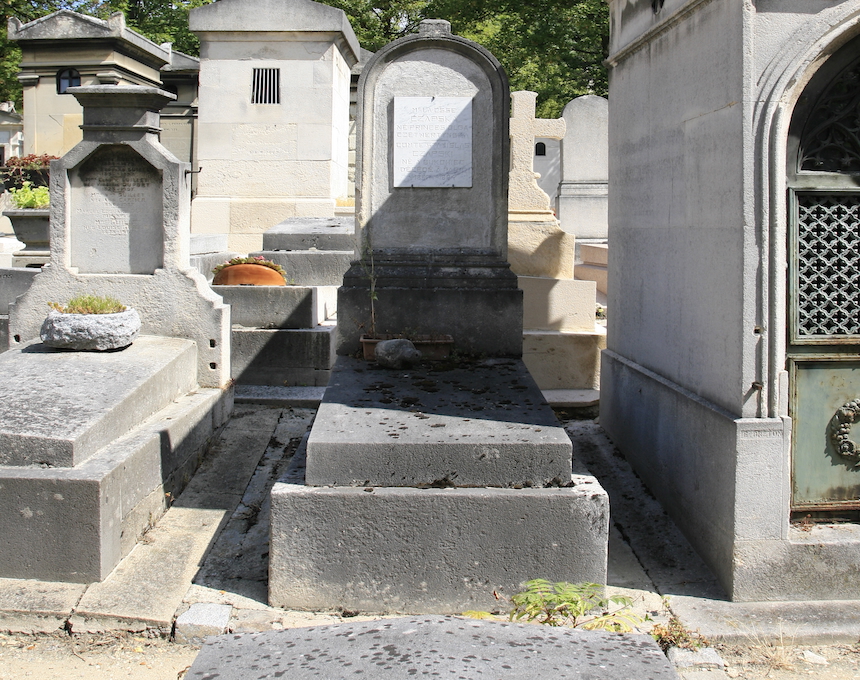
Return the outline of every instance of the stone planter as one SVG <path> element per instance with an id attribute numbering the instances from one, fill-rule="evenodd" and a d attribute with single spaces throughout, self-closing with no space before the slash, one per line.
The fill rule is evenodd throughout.
<path id="1" fill-rule="evenodd" d="M 422 354 L 422 360 L 442 360 L 448 358 L 453 348 L 453 337 L 449 335 L 420 335 L 407 337 Z M 377 343 L 383 340 L 396 339 L 404 336 L 389 334 L 382 334 L 374 336 L 361 335 L 360 339 L 364 359 L 371 361 L 375 360 L 375 347 Z"/>
<path id="2" fill-rule="evenodd" d="M 97 350 L 101 351 L 124 348 L 130 345 L 138 335 L 141 327 L 140 317 L 134 308 L 123 312 L 108 314 L 70 314 L 52 311 L 48 315 L 43 323 L 40 334 L 43 343 L 48 347 L 75 350 Z"/>
<path id="3" fill-rule="evenodd" d="M 22 255 L 31 256 L 50 257 L 50 209 L 14 209 L 5 211 L 1 214 L 10 220 L 17 239 L 25 244 L 25 248 L 18 252 Z"/>
<path id="4" fill-rule="evenodd" d="M 268 266 L 256 264 L 235 264 L 226 266 L 217 273 L 213 279 L 213 285 L 248 285 L 271 286 L 285 286 L 286 282 L 283 275 Z"/>

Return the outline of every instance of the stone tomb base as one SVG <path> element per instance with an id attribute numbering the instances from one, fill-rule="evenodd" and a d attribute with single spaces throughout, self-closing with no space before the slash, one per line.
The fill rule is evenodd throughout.
<path id="1" fill-rule="evenodd" d="M 50 351 L 38 342 L 0 356 L 0 368 L 5 380 L 0 401 L 3 447 L 8 463 L 0 466 L 0 577 L 86 583 L 103 580 L 180 492 L 196 468 L 212 434 L 228 417 L 232 404 L 232 391 L 196 388 L 196 345 L 184 339 L 141 336 L 128 348 L 115 353 Z M 74 451 L 74 456 L 57 456 L 57 451 Z"/>
<path id="2" fill-rule="evenodd" d="M 301 452 L 296 454 L 292 471 L 272 489 L 269 597 L 271 605 L 302 609 L 341 608 L 370 612 L 451 613 L 472 609 L 492 610 L 500 607 L 493 592 L 509 598 L 528 578 L 605 583 L 609 510 L 608 497 L 592 475 L 576 463 L 570 475 L 570 443 L 520 360 L 488 362 L 474 371 L 430 365 L 411 371 L 385 371 L 372 364 L 340 356 L 307 445 L 308 476 L 330 486 L 305 485 Z M 570 478 L 569 486 L 552 486 L 536 481 L 556 476 L 562 468 Z M 386 466 L 394 480 L 410 480 L 411 486 L 381 486 Z M 477 479 L 497 479 L 498 487 L 481 486 Z M 340 446 L 343 469 L 338 468 Z"/>

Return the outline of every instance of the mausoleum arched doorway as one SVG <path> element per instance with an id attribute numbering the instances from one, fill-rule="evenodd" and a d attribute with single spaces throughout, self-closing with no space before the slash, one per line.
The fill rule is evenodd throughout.
<path id="1" fill-rule="evenodd" d="M 787 153 L 788 246 L 787 365 L 790 379 L 789 414 L 792 419 L 792 511 L 795 517 L 827 515 L 856 520 L 860 512 L 860 38 L 855 38 L 833 54 L 810 80 L 797 102 L 790 124 Z"/>

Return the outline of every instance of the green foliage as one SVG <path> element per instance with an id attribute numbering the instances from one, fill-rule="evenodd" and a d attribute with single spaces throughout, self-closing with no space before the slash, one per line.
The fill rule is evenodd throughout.
<path id="1" fill-rule="evenodd" d="M 394 39 L 415 32 L 421 20 L 430 17 L 450 20 L 454 32 L 487 47 L 501 62 L 508 74 L 512 90 L 530 90 L 538 92 L 537 115 L 543 117 L 558 117 L 568 100 L 583 94 L 607 95 L 607 74 L 603 62 L 608 53 L 608 6 L 604 0 L 536 0 L 526 3 L 514 0 L 369 0 L 327 0 L 326 4 L 344 9 L 363 48 L 375 51 Z M 6 17 L 14 16 L 26 22 L 64 8 L 105 19 L 114 11 L 125 12 L 127 25 L 157 43 L 172 42 L 175 49 L 194 56 L 199 55 L 199 42 L 188 28 L 189 9 L 206 4 L 212 0 L 20 0 L 6 0 Z M 3 33 L 0 40 L 0 100 L 12 99 L 21 105 L 20 86 L 15 77 L 19 69 L 20 51 Z"/>
<path id="2" fill-rule="evenodd" d="M 578 627 L 588 630 L 602 630 L 620 632 L 629 632 L 633 625 L 640 622 L 641 618 L 629 610 L 632 600 L 623 596 L 605 596 L 603 586 L 592 583 L 573 584 L 565 582 L 552 583 L 543 579 L 526 581 L 524 591 L 515 595 L 511 599 L 514 607 L 509 616 L 511 621 L 523 620 L 551 626 L 563 626 Z M 612 604 L 620 606 L 611 612 Z"/>
<path id="3" fill-rule="evenodd" d="M 126 311 L 126 307 L 116 299 L 109 296 L 99 296 L 86 294 L 77 296 L 69 300 L 68 304 L 64 306 L 53 302 L 48 303 L 51 308 L 61 313 L 74 314 L 108 314 Z"/>
<path id="4" fill-rule="evenodd" d="M 10 198 L 14 206 L 19 209 L 43 209 L 49 206 L 50 199 L 49 188 L 45 186 L 34 187 L 31 182 L 25 180 L 20 188 L 12 188 L 9 190 Z"/>
<path id="5" fill-rule="evenodd" d="M 585 93 L 606 96 L 608 89 L 607 73 L 603 63 L 608 54 L 608 4 L 603 0 L 536 0 L 526 3 L 515 0 L 472 0 L 468 2 L 456 0 L 327 0 L 327 4 L 344 9 L 363 48 L 376 51 L 392 40 L 414 32 L 423 18 L 438 18 L 450 20 L 453 31 L 486 47 L 498 58 L 507 72 L 512 90 L 530 90 L 538 92 L 537 115 L 541 117 L 559 117 L 566 102 Z"/>

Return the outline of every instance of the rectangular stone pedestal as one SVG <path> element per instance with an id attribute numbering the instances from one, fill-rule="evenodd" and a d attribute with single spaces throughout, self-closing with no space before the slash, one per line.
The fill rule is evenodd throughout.
<path id="1" fill-rule="evenodd" d="M 312 485 L 373 486 L 539 487 L 565 485 L 571 474 L 571 443 L 521 360 L 495 359 L 450 365 L 430 362 L 414 369 L 390 370 L 353 357 L 338 357 L 328 388 L 308 441 L 307 483 Z"/>
<path id="2" fill-rule="evenodd" d="M 519 591 L 521 582 L 534 578 L 605 583 L 609 512 L 608 497 L 595 479 L 572 459 L 570 441 L 520 360 L 504 359 L 423 364 L 413 369 L 389 370 L 363 360 L 339 356 L 314 426 L 283 479 L 273 488 L 269 586 L 271 604 L 293 608 L 341 608 L 372 612 L 449 613 L 498 607 L 494 592 L 507 596 Z"/>
<path id="3" fill-rule="evenodd" d="M 315 487 L 278 482 L 272 490 L 272 532 L 270 548 L 269 604 L 300 609 L 342 608 L 364 612 L 455 613 L 471 609 L 490 610 L 500 607 L 493 591 L 507 597 L 521 590 L 520 583 L 536 577 L 559 581 L 605 583 L 609 510 L 608 496 L 591 475 L 575 475 L 572 487 L 538 489 L 460 488 L 432 489 L 365 487 Z"/>

